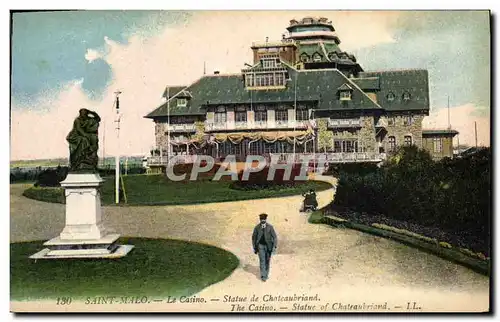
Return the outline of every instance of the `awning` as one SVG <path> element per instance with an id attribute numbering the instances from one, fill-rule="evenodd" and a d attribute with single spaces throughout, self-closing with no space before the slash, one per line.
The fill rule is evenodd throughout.
<path id="1" fill-rule="evenodd" d="M 254 141 L 262 140 L 268 143 L 273 143 L 277 141 L 286 141 L 292 144 L 295 142 L 301 144 L 310 139 L 311 139 L 314 134 L 311 128 L 305 131 L 287 131 L 253 132 L 220 133 L 214 135 L 216 143 L 222 143 L 226 141 L 229 141 L 234 144 L 239 144 L 242 140 L 247 139 Z"/>

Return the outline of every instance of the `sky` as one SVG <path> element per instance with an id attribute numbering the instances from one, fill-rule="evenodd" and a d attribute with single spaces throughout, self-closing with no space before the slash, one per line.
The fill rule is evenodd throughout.
<path id="1" fill-rule="evenodd" d="M 166 85 L 188 85 L 203 75 L 204 62 L 208 72 L 238 73 L 252 58 L 250 47 L 253 41 L 279 40 L 290 20 L 310 16 L 324 16 L 331 20 L 341 40 L 340 49 L 354 54 L 364 70 L 423 68 L 429 71 L 431 111 L 429 116 L 424 119 L 424 128 L 445 128 L 448 123 L 446 106 L 449 96 L 451 125 L 460 132 L 460 144 L 474 145 L 474 122 L 477 123 L 478 144 L 490 146 L 490 54 L 489 13 L 484 11 L 375 11 L 160 11 L 68 11 L 62 12 L 13 13 L 11 84 L 11 160 L 68 157 L 68 147 L 65 139 L 80 108 L 95 110 L 101 115 L 100 146 L 108 157 L 120 150 L 121 155 L 146 155 L 154 144 L 154 122 L 142 117 L 162 104 L 162 94 Z M 115 90 L 120 90 L 122 117 L 119 144 L 115 132 L 113 103 Z"/>

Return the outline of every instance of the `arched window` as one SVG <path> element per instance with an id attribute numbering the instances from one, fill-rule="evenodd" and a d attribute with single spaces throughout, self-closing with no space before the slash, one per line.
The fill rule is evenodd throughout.
<path id="1" fill-rule="evenodd" d="M 404 145 L 407 146 L 411 146 L 412 144 L 412 136 L 408 135 L 406 136 L 404 136 Z"/>

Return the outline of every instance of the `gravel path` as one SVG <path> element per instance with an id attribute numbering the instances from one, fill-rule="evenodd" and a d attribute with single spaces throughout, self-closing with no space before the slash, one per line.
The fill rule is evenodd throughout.
<path id="1" fill-rule="evenodd" d="M 120 307 L 121 310 L 144 310 L 165 311 L 188 310 L 230 310 L 232 303 L 224 302 L 224 295 L 252 296 L 275 295 L 319 295 L 320 301 L 310 303 L 316 305 L 312 311 L 320 311 L 320 304 L 335 303 L 368 304 L 386 302 L 396 311 L 398 306 L 406 307 L 408 302 L 417 302 L 424 311 L 483 311 L 488 309 L 489 295 L 489 279 L 459 265 L 392 241 L 351 230 L 307 223 L 307 216 L 297 212 L 303 197 L 293 196 L 282 198 L 183 206 L 137 207 L 103 207 L 105 225 L 125 236 L 176 238 L 212 244 L 232 252 L 240 259 L 240 266 L 225 280 L 208 287 L 196 296 L 205 298 L 209 304 L 154 304 L 143 306 Z M 64 226 L 64 205 L 52 204 L 31 200 L 21 196 L 27 185 L 11 185 L 11 242 L 49 239 L 58 235 Z M 279 241 L 277 254 L 272 258 L 270 279 L 265 283 L 259 280 L 258 258 L 252 251 L 251 234 L 261 212 L 269 213 L 268 221 L 276 228 Z M 293 311 L 293 303 L 255 302 L 259 305 L 272 306 L 275 311 Z M 335 191 L 331 189 L 318 193 L 320 208 L 331 201 Z M 110 307 L 95 307 L 83 309 L 110 310 Z M 249 302 L 241 303 L 245 311 L 250 310 Z M 39 309 L 49 309 L 53 304 L 47 303 Z M 323 177 L 331 182 L 336 179 Z"/>

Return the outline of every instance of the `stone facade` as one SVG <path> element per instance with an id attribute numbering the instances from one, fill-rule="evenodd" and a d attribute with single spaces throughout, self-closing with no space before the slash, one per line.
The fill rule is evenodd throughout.
<path id="1" fill-rule="evenodd" d="M 419 147 L 422 147 L 422 122 L 425 115 L 422 114 L 406 113 L 404 114 L 391 114 L 381 117 L 381 121 L 385 124 L 386 134 L 382 136 L 381 144 L 385 151 L 390 151 L 389 140 L 390 136 L 395 138 L 396 146 L 400 146 L 405 144 L 405 137 L 411 137 L 411 143 Z"/>
<path id="2" fill-rule="evenodd" d="M 165 150 L 166 150 L 167 144 L 167 123 L 165 122 L 155 122 L 155 132 L 156 144 L 155 148 L 157 148 L 161 147 Z"/>
<path id="3" fill-rule="evenodd" d="M 359 147 L 362 147 L 362 152 L 376 152 L 375 126 L 374 120 L 374 116 L 361 116 L 361 124 L 362 126 L 358 133 L 359 133 L 358 137 L 359 141 Z"/>

